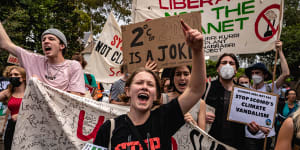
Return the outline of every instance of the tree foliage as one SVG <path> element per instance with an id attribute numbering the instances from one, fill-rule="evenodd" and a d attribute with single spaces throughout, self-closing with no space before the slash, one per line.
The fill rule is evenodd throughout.
<path id="1" fill-rule="evenodd" d="M 69 58 L 76 52 L 82 50 L 82 47 L 78 41 L 78 37 L 83 37 L 83 31 L 89 31 L 92 22 L 94 35 L 100 33 L 110 11 L 114 11 L 114 14 L 118 17 L 116 18 L 125 22 L 129 22 L 128 16 L 130 15 L 131 0 L 53 0 L 1 0 L 0 11 L 1 12 L 0 19 L 9 36 L 13 42 L 17 45 L 29 50 L 34 50 L 39 53 L 43 54 L 41 47 L 41 35 L 47 28 L 56 28 L 62 31 L 66 36 L 68 43 L 68 49 L 65 58 Z M 8 54 L 4 52 L 1 52 L 0 61 L 1 65 L 0 69 L 7 65 L 6 62 Z"/>

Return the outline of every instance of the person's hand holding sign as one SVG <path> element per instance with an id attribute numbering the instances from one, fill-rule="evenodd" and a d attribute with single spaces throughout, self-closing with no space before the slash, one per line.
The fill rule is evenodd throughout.
<path id="1" fill-rule="evenodd" d="M 281 51 L 282 51 L 282 41 L 278 40 L 276 40 L 275 43 L 276 50 Z"/>
<path id="2" fill-rule="evenodd" d="M 259 125 L 255 124 L 257 123 L 253 121 L 251 123 L 247 124 L 248 128 L 248 130 L 252 133 L 256 134 L 259 130 L 260 129 Z"/>
<path id="3" fill-rule="evenodd" d="M 181 19 L 182 28 L 186 39 L 186 41 L 190 48 L 191 47 L 193 50 L 200 51 L 203 49 L 203 37 L 202 33 L 197 30 L 198 29 L 193 29 L 188 25 Z"/>
<path id="4" fill-rule="evenodd" d="M 146 64 L 145 63 L 145 68 L 151 70 L 156 73 L 158 72 L 157 67 L 157 63 L 154 61 L 148 60 Z"/>

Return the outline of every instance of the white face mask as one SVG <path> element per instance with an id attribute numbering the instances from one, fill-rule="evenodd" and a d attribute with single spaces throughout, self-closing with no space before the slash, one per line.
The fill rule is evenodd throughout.
<path id="1" fill-rule="evenodd" d="M 220 74 L 223 79 L 230 79 L 235 75 L 234 70 L 234 69 L 231 65 L 227 64 L 223 66 L 222 67 L 220 70 Z"/>
<path id="2" fill-rule="evenodd" d="M 263 81 L 263 77 L 262 77 L 258 75 L 253 75 L 252 78 L 254 84 L 256 85 L 262 82 Z"/>
<path id="3" fill-rule="evenodd" d="M 240 84 L 247 88 L 250 88 L 249 84 Z"/>

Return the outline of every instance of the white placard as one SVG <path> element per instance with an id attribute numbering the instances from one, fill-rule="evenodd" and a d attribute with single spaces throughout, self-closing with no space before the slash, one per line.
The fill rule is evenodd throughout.
<path id="1" fill-rule="evenodd" d="M 102 83 L 113 83 L 119 79 L 120 79 L 121 75 L 120 71 L 120 67 L 123 62 L 122 41 L 121 30 L 112 12 L 111 12 L 95 45 L 92 51 L 92 53 L 87 63 L 87 65 L 84 70 L 94 75 L 97 81 L 99 81 Z"/>
<path id="2" fill-rule="evenodd" d="M 281 30 L 283 13 L 282 8 L 284 8 L 283 4 L 283 0 L 133 0 L 132 18 L 134 23 L 135 23 L 151 19 L 182 14 L 191 12 L 200 11 L 202 15 L 202 31 L 205 38 L 204 46 L 205 56 L 217 56 L 225 53 L 244 54 L 265 52 L 275 48 L 275 40 L 279 38 Z M 165 26 L 172 26 L 170 23 Z"/>
<path id="3" fill-rule="evenodd" d="M 231 97 L 231 98 L 228 115 L 227 119 L 231 121 L 233 121 L 241 123 L 249 123 L 253 121 L 255 121 L 258 125 L 270 128 L 272 128 L 275 120 L 275 116 L 277 105 L 278 97 L 279 96 L 274 94 L 263 92 L 261 92 L 241 87 L 234 87 Z"/>

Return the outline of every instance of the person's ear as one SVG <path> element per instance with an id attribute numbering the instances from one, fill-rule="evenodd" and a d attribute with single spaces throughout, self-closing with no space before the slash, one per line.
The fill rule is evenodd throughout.
<path id="1" fill-rule="evenodd" d="M 60 44 L 60 48 L 62 51 L 65 47 L 65 45 L 64 44 Z"/>

